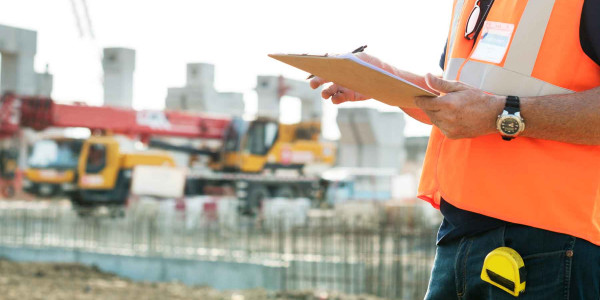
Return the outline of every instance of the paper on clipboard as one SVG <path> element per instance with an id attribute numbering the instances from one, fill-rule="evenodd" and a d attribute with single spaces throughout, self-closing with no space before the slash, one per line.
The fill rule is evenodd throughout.
<path id="1" fill-rule="evenodd" d="M 328 80 L 389 105 L 406 108 L 413 108 L 417 107 L 414 102 L 413 96 L 430 96 L 435 97 L 436 95 L 406 80 L 380 68 L 370 64 L 349 53 L 344 55 L 334 56 L 301 55 L 297 54 L 269 54 L 270 57 L 312 74 Z"/>

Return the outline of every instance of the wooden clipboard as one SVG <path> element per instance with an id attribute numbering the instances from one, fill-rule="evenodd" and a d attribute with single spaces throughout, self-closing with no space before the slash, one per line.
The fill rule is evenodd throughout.
<path id="1" fill-rule="evenodd" d="M 418 86 L 380 68 L 363 61 L 351 54 L 336 56 L 299 55 L 295 54 L 269 54 L 270 57 L 312 74 L 328 80 L 389 105 L 406 108 L 416 108 L 413 97 L 418 96 L 428 96 L 435 97 L 436 95 Z"/>

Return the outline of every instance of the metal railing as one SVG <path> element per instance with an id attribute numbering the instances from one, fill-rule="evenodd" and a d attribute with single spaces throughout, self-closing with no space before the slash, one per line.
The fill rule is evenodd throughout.
<path id="1" fill-rule="evenodd" d="M 13 207 L 0 207 L 0 245 L 20 247 L 60 248 L 110 254 L 225 261 L 262 264 L 282 268 L 280 291 L 313 290 L 330 290 L 353 294 L 366 294 L 393 299 L 422 299 L 426 290 L 435 250 L 435 227 L 383 219 L 377 221 L 343 220 L 336 218 L 309 218 L 301 224 L 290 225 L 284 219 L 268 222 L 261 222 L 256 219 L 238 217 L 235 224 L 226 224 L 218 221 L 214 215 L 204 213 L 196 216 L 185 215 L 181 212 L 168 214 L 157 210 L 153 212 L 130 210 L 124 218 L 95 217 L 80 218 L 70 208 L 53 205 L 41 208 Z"/>

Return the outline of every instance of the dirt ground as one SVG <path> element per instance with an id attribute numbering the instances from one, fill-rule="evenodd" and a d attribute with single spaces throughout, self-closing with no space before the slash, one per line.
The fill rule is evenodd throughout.
<path id="1" fill-rule="evenodd" d="M 0 299 L 43 299 L 48 300 L 65 299 L 184 299 L 221 300 L 248 300 L 271 299 L 281 300 L 285 299 L 302 300 L 374 300 L 378 298 L 366 296 L 348 296 L 322 292 L 309 291 L 289 293 L 285 294 L 265 291 L 261 289 L 238 291 L 221 292 L 208 287 L 190 287 L 177 282 L 160 283 L 135 282 L 107 273 L 103 272 L 94 267 L 90 267 L 78 264 L 54 263 L 30 263 L 14 262 L 0 259 Z"/>

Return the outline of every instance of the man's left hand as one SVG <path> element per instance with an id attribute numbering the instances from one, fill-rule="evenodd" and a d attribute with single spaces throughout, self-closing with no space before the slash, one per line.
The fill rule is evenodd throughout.
<path id="1" fill-rule="evenodd" d="M 503 111 L 506 97 L 488 94 L 478 89 L 456 81 L 449 81 L 427 74 L 425 78 L 430 88 L 439 92 L 441 96 L 437 97 L 415 97 L 416 105 L 424 111 L 429 117 L 432 123 L 440 129 L 445 136 L 451 139 L 470 138 L 497 132 L 496 125 L 497 116 Z"/>

